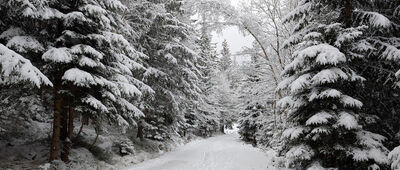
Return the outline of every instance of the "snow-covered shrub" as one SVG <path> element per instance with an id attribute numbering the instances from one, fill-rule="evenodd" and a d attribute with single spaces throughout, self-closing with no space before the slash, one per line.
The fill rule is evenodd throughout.
<path id="1" fill-rule="evenodd" d="M 259 130 L 259 126 L 260 126 L 259 122 L 261 119 L 264 110 L 259 105 L 257 106 L 252 106 L 254 107 L 249 106 L 245 111 L 240 114 L 240 118 L 238 121 L 239 127 L 238 125 L 239 130 L 238 132 L 241 137 L 242 140 L 252 143 L 253 145 L 257 145 L 257 138 L 256 134 Z"/>
<path id="2" fill-rule="evenodd" d="M 119 152 L 121 156 L 132 155 L 130 154 L 135 154 L 135 148 L 132 141 L 128 140 L 122 140 L 124 141 L 120 141 L 117 145 L 118 149 L 119 147 Z"/>

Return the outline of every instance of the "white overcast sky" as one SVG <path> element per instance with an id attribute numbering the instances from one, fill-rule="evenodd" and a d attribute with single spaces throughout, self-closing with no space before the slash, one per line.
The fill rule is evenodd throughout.
<path id="1" fill-rule="evenodd" d="M 223 33 L 215 33 L 215 32 L 211 35 L 213 36 L 212 41 L 213 43 L 217 43 L 217 48 L 218 52 L 220 52 L 222 48 L 221 47 L 222 42 L 226 39 L 228 43 L 230 48 L 231 54 L 234 54 L 241 51 L 243 47 L 251 47 L 252 45 L 253 39 L 251 36 L 247 35 L 246 36 L 239 32 L 238 28 L 234 26 L 230 27 L 228 27 L 221 32 Z M 238 5 L 239 1 L 244 1 L 242 0 L 231 0 L 233 5 L 236 6 Z M 244 61 L 248 60 L 248 58 L 237 58 L 238 61 Z"/>

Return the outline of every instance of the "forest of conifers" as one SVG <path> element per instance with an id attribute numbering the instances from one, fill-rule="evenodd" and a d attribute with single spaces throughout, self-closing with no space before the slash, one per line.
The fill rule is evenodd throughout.
<path id="1" fill-rule="evenodd" d="M 370 170 L 400 169 L 400 0 L 237 0 L 234 6 L 230 0 L 0 0 L 0 169 L 117 169 L 138 163 L 161 152 L 167 152 L 180 145 L 195 140 L 223 134 L 237 124 L 240 137 L 243 141 L 261 149 L 275 151 L 276 168 L 320 170 L 324 169 L 353 170 Z M 230 27 L 235 27 L 245 36 L 252 37 L 252 47 L 243 47 L 240 53 L 233 55 L 227 41 L 216 45 L 212 37 Z"/>

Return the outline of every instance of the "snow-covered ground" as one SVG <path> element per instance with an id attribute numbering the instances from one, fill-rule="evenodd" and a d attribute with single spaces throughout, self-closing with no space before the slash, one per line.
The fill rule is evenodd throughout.
<path id="1" fill-rule="evenodd" d="M 274 156 L 272 153 L 268 154 L 259 149 L 253 147 L 240 141 L 238 133 L 228 133 L 228 134 L 201 140 L 193 141 L 171 152 L 169 152 L 155 159 L 149 160 L 124 170 L 269 170 L 278 169 L 273 167 Z"/>

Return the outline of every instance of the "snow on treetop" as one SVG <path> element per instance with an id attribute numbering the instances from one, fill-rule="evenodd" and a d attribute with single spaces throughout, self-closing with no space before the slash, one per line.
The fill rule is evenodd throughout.
<path id="1" fill-rule="evenodd" d="M 64 25 L 69 26 L 73 26 L 74 22 L 76 22 L 77 20 L 78 23 L 87 22 L 88 20 L 85 15 L 82 12 L 76 11 L 68 13 L 64 17 Z"/>
<path id="2" fill-rule="evenodd" d="M 10 27 L 10 28 L 0 34 L 0 39 L 4 39 L 8 41 L 9 40 L 15 36 L 21 35 L 25 35 L 25 33 L 21 28 L 17 27 Z"/>
<path id="3" fill-rule="evenodd" d="M 372 50 L 376 50 L 376 48 L 372 46 L 373 45 L 366 40 L 360 40 L 362 41 L 358 41 L 356 45 L 353 48 L 353 50 L 364 51 Z"/>
<path id="4" fill-rule="evenodd" d="M 359 29 L 361 29 L 365 27 L 361 27 L 359 28 L 347 28 L 343 33 L 339 34 L 339 35 L 334 43 L 336 47 L 340 47 L 345 43 L 343 42 L 348 42 L 352 41 L 363 34 Z"/>
<path id="5" fill-rule="evenodd" d="M 315 57 L 315 63 L 321 65 L 336 65 L 340 63 L 346 62 L 346 58 L 344 54 L 341 52 L 335 47 L 328 44 L 320 44 L 316 45 L 313 45 L 302 50 L 298 51 L 295 52 L 294 56 L 295 58 L 292 63 L 288 64 L 285 68 L 284 72 L 288 72 L 292 70 L 296 70 L 299 68 L 303 68 L 308 60 L 306 59 L 314 59 Z"/>
<path id="6" fill-rule="evenodd" d="M 276 89 L 276 91 L 280 91 L 285 89 L 289 87 L 293 81 L 297 79 L 298 77 L 298 75 L 293 75 L 291 76 L 290 76 L 282 80 L 278 85 Z"/>
<path id="7" fill-rule="evenodd" d="M 127 7 L 120 2 L 122 1 L 116 0 L 109 0 L 105 1 L 101 1 L 105 4 L 105 6 L 112 9 L 117 10 L 121 12 L 127 9 Z"/>
<path id="8" fill-rule="evenodd" d="M 20 83 L 21 82 L 26 81 L 30 82 L 34 84 L 40 88 L 41 84 L 52 86 L 52 84 L 48 78 L 43 74 L 34 66 L 31 63 L 31 62 L 20 55 L 9 49 L 5 45 L 0 44 L 0 63 L 1 69 L 0 71 L 1 75 L 0 84 Z"/>
<path id="9" fill-rule="evenodd" d="M 125 94 L 129 96 L 141 96 L 142 94 L 137 88 L 137 87 L 129 83 L 118 82 L 118 85 L 122 93 L 123 92 Z"/>
<path id="10" fill-rule="evenodd" d="M 125 114 L 130 114 L 128 115 L 126 116 L 128 117 L 137 117 L 135 118 L 145 117 L 144 113 L 134 105 L 130 102 L 122 98 L 119 99 L 121 105 L 123 105 L 128 112 Z"/>
<path id="11" fill-rule="evenodd" d="M 340 52 L 337 48 L 328 44 L 319 44 L 307 48 L 301 51 L 299 54 L 302 57 L 311 57 L 309 58 L 316 56 L 316 62 L 321 65 L 328 65 L 326 64 L 336 65 L 342 62 L 346 62 L 346 58 L 344 54 Z"/>
<path id="12" fill-rule="evenodd" d="M 332 119 L 334 116 L 331 114 L 325 111 L 321 111 L 311 117 L 306 121 L 306 125 L 308 126 L 311 125 L 315 125 L 328 123 L 329 119 Z"/>
<path id="13" fill-rule="evenodd" d="M 145 73 L 143 74 L 144 78 L 153 77 L 151 76 L 158 78 L 158 77 L 162 77 L 167 76 L 167 74 L 163 72 L 162 71 L 155 68 L 150 67 L 148 68 L 147 68 Z"/>
<path id="14" fill-rule="evenodd" d="M 38 12 L 33 12 L 32 15 L 35 16 L 39 18 L 48 19 L 57 18 L 61 18 L 65 15 L 64 14 L 57 10 L 53 8 L 47 8 L 47 7 L 42 9 L 37 11 Z"/>
<path id="15" fill-rule="evenodd" d="M 288 14 L 286 16 L 283 20 L 285 24 L 285 22 L 289 22 L 294 20 L 299 17 L 300 17 L 304 14 L 306 14 L 309 10 L 310 12 L 313 4 L 314 3 L 308 2 L 307 2 L 304 0 L 302 0 L 296 8 Z"/>
<path id="16" fill-rule="evenodd" d="M 62 78 L 62 79 L 70 81 L 74 83 L 75 85 L 85 87 L 89 87 L 89 85 L 91 85 L 95 84 L 95 81 L 93 76 L 89 73 L 85 71 L 81 70 L 77 68 L 74 68 L 67 70 Z"/>
<path id="17" fill-rule="evenodd" d="M 310 102 L 316 99 L 333 98 L 339 98 L 342 94 L 341 92 L 335 89 L 328 88 L 330 89 L 326 89 L 322 91 L 314 89 L 313 90 L 311 93 L 310 97 L 309 95 L 309 100 Z"/>
<path id="18" fill-rule="evenodd" d="M 50 61 L 58 63 L 70 63 L 72 61 L 72 57 L 70 53 L 68 48 L 51 48 L 42 55 L 42 59 L 46 61 Z"/>
<path id="19" fill-rule="evenodd" d="M 284 107 L 289 106 L 293 109 L 290 111 L 295 111 L 296 109 L 297 108 L 298 108 L 305 105 L 307 102 L 304 98 L 300 97 L 301 98 L 294 98 L 290 96 L 287 96 L 281 99 L 277 102 L 277 106 L 284 108 Z"/>
<path id="20" fill-rule="evenodd" d="M 81 102 L 88 104 L 93 107 L 93 108 L 102 112 L 108 112 L 108 110 L 106 106 L 100 101 L 94 97 L 90 95 L 89 95 L 81 100 L 83 101 Z"/>
<path id="21" fill-rule="evenodd" d="M 381 14 L 376 12 L 367 12 L 363 11 L 361 15 L 363 15 L 360 17 L 367 18 L 368 20 L 368 25 L 372 25 L 373 27 L 384 28 L 388 28 L 393 25 L 392 24 L 392 23 L 388 18 Z"/>
<path id="22" fill-rule="evenodd" d="M 364 104 L 360 101 L 351 97 L 346 95 L 342 95 L 340 101 L 345 107 L 352 107 L 361 108 L 363 105 Z"/>
<path id="23" fill-rule="evenodd" d="M 300 91 L 304 88 L 309 86 L 310 85 L 311 75 L 312 74 L 304 74 L 302 75 L 292 82 L 290 86 L 290 91 L 293 93 Z"/>
<path id="24" fill-rule="evenodd" d="M 389 159 L 387 157 L 387 151 L 384 151 L 384 152 L 378 149 L 370 149 L 368 152 L 368 157 L 373 160 L 377 162 L 377 163 L 384 164 L 389 164 Z"/>
<path id="25" fill-rule="evenodd" d="M 164 57 L 166 58 L 169 63 L 173 64 L 177 64 L 178 63 L 176 58 L 172 55 L 169 53 L 167 53 Z"/>
<path id="26" fill-rule="evenodd" d="M 309 146 L 303 144 L 292 147 L 286 154 L 286 158 L 290 159 L 289 160 L 289 161 L 293 161 L 294 159 L 299 160 L 311 160 L 311 157 L 313 157 L 315 153 L 313 151 Z"/>
<path id="27" fill-rule="evenodd" d="M 10 39 L 6 45 L 9 48 L 13 49 L 18 52 L 21 53 L 27 53 L 32 52 L 37 53 L 45 50 L 45 49 L 41 43 L 33 37 L 29 36 L 15 36 L 11 39 Z"/>
<path id="28" fill-rule="evenodd" d="M 317 127 L 313 129 L 312 129 L 311 133 L 314 134 L 322 134 L 320 133 L 329 134 L 330 132 L 329 127 L 328 126 L 325 126 L 321 127 Z"/>
<path id="29" fill-rule="evenodd" d="M 302 127 L 298 126 L 298 127 L 289 128 L 284 131 L 283 133 L 283 137 L 288 138 L 291 140 L 295 139 L 300 137 L 301 133 L 302 135 L 306 129 Z"/>
<path id="30" fill-rule="evenodd" d="M 89 14 L 94 15 L 103 15 L 107 13 L 107 11 L 99 6 L 95 5 L 88 4 L 86 5 L 85 5 L 79 8 L 79 9 L 83 11 L 87 11 Z"/>
<path id="31" fill-rule="evenodd" d="M 89 87 L 93 85 L 97 85 L 104 86 L 111 88 L 116 89 L 116 85 L 113 83 L 102 77 L 100 77 L 93 75 L 90 73 L 80 69 L 76 68 L 71 68 L 65 72 L 62 78 L 64 80 L 71 81 L 74 85 L 82 87 Z"/>
<path id="32" fill-rule="evenodd" d="M 45 6 L 46 1 L 42 0 L 38 0 L 33 3 L 32 2 L 27 0 L 22 0 L 24 1 L 17 1 L 23 3 L 24 8 L 25 7 L 22 12 L 22 15 L 26 17 L 37 18 L 48 19 L 55 18 L 59 18 L 63 17 L 64 14 L 57 10 L 53 8 L 49 8 Z"/>
<path id="33" fill-rule="evenodd" d="M 83 67 L 85 66 L 88 67 L 96 67 L 100 65 L 101 65 L 101 63 L 93 60 L 94 59 L 89 58 L 85 56 L 82 56 L 79 60 L 79 65 Z"/>
<path id="34" fill-rule="evenodd" d="M 73 45 L 75 46 L 71 47 L 71 53 L 74 54 L 89 54 L 92 59 L 99 60 L 103 59 L 103 54 L 92 47 L 88 45 L 83 44 L 79 44 L 77 45 Z"/>
<path id="35" fill-rule="evenodd" d="M 303 39 L 308 40 L 317 39 L 315 38 L 319 38 L 323 35 L 321 33 L 317 32 L 312 32 L 308 33 L 307 35 L 305 35 Z"/>
<path id="36" fill-rule="evenodd" d="M 385 48 L 382 54 L 382 56 L 383 56 L 388 60 L 390 60 L 398 62 L 400 59 L 400 49 L 399 49 L 392 45 L 385 43 L 381 43 L 384 47 Z"/>
<path id="37" fill-rule="evenodd" d="M 360 144 L 370 147 L 380 147 L 382 146 L 382 142 L 386 140 L 386 137 L 385 137 L 381 135 L 377 134 L 367 131 L 360 131 L 356 133 L 359 140 Z"/>
<path id="38" fill-rule="evenodd" d="M 312 83 L 316 85 L 318 85 L 328 83 L 332 83 L 337 82 L 340 78 L 345 80 L 348 79 L 348 75 L 340 69 L 335 67 L 331 68 L 322 70 L 315 75 L 312 79 Z"/>
<path id="39" fill-rule="evenodd" d="M 353 160 L 358 161 L 356 162 L 361 162 L 368 161 L 367 151 L 366 150 L 362 150 L 357 148 L 353 148 L 351 151 L 351 153 L 353 156 Z"/>
<path id="40" fill-rule="evenodd" d="M 356 118 L 351 114 L 344 111 L 343 111 L 339 113 L 339 119 L 337 121 L 337 125 L 340 126 L 344 127 L 349 130 L 356 129 L 360 127 Z"/>
<path id="41" fill-rule="evenodd" d="M 357 138 L 360 144 L 366 147 L 366 150 L 363 150 L 362 154 L 365 154 L 364 158 L 365 157 L 366 157 L 375 161 L 378 163 L 385 164 L 389 164 L 389 158 L 387 157 L 388 151 L 383 145 L 382 142 L 387 139 L 384 136 L 367 131 L 361 130 L 363 131 L 360 131 L 356 132 Z M 361 152 L 359 152 L 357 156 L 361 156 Z"/>

